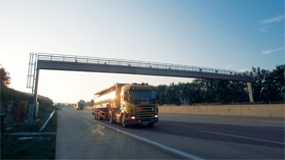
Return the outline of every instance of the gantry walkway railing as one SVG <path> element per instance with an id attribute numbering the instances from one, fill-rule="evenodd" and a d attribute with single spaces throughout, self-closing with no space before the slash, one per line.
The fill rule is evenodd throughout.
<path id="1" fill-rule="evenodd" d="M 55 54 L 41 53 L 30 53 L 30 58 L 28 76 L 27 88 L 32 88 L 36 95 L 37 90 L 38 78 L 40 69 L 58 70 L 81 71 L 110 73 L 137 74 L 145 75 L 166 76 L 190 78 L 213 79 L 239 81 L 251 82 L 251 77 L 237 72 L 228 70 L 212 68 L 202 67 L 198 67 L 187 65 L 183 65 L 166 63 L 152 62 L 121 59 L 105 58 L 93 57 L 70 55 Z"/>

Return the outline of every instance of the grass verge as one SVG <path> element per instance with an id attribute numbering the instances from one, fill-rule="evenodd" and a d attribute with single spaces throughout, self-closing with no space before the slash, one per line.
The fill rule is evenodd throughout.
<path id="1" fill-rule="evenodd" d="M 1 133 L 1 155 L 0 159 L 55 159 L 56 145 L 56 135 L 26 136 L 13 136 Z M 39 112 L 39 123 L 36 125 L 20 125 L 16 126 L 11 129 L 6 131 L 6 133 L 33 132 L 38 132 L 49 116 L 53 110 L 56 110 L 53 116 L 50 120 L 46 127 L 42 132 L 57 132 L 57 108 L 48 103 L 43 101 L 43 103 L 40 103 Z"/>
<path id="2" fill-rule="evenodd" d="M 55 159 L 56 138 L 56 136 L 44 136 L 30 137 L 26 137 L 25 136 L 26 140 L 19 140 L 20 137 L 16 136 L 10 136 L 1 134 L 1 159 Z"/>

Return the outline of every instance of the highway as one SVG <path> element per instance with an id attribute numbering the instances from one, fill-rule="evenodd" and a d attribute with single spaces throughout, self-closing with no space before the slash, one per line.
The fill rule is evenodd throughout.
<path id="1" fill-rule="evenodd" d="M 110 124 L 104 120 L 95 120 L 92 114 L 92 110 L 87 109 L 78 111 L 74 108 L 64 108 L 58 111 L 57 141 L 56 146 L 56 159 L 153 159 L 247 159 L 284 159 L 284 119 L 257 118 L 247 117 L 236 117 L 175 114 L 159 114 L 160 121 L 152 127 L 136 127 L 124 128 L 118 124 Z"/>

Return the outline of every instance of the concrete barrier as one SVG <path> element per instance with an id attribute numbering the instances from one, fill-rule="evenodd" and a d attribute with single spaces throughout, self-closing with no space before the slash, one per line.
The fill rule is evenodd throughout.
<path id="1" fill-rule="evenodd" d="M 212 115 L 216 115 L 237 116 L 242 116 L 261 117 L 282 118 L 284 118 L 284 104 L 257 104 L 255 105 L 217 105 L 195 106 L 183 106 L 167 105 L 159 106 L 159 112 L 162 113 L 167 113 L 186 114 L 195 114 Z"/>

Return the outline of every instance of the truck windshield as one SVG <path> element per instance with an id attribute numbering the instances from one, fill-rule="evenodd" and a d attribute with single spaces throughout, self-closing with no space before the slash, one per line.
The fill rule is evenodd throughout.
<path id="1" fill-rule="evenodd" d="M 130 91 L 130 92 L 131 101 L 153 101 L 157 100 L 157 98 L 156 91 L 152 90 L 136 90 L 134 91 Z"/>

